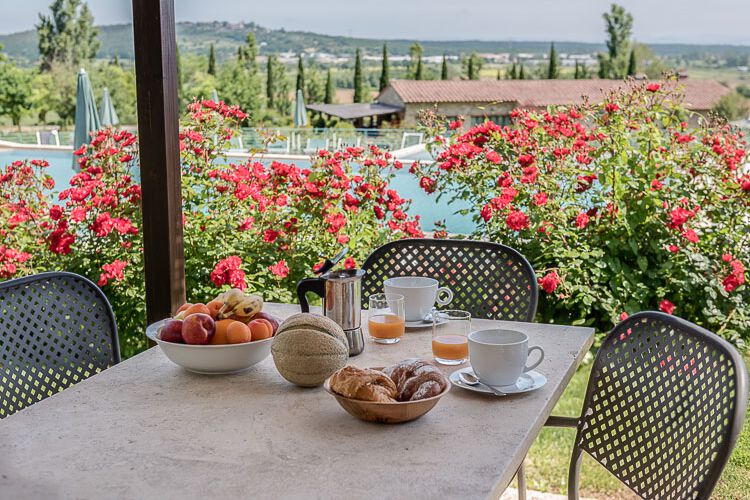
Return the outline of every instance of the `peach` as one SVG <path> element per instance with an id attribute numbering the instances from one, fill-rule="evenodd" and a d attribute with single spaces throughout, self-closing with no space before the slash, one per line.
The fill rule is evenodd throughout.
<path id="1" fill-rule="evenodd" d="M 226 336 L 227 336 L 228 343 L 233 344 L 244 343 L 252 341 L 252 336 L 250 328 L 246 325 L 238 321 L 232 321 L 227 328 Z"/>
<path id="2" fill-rule="evenodd" d="M 254 319 L 247 324 L 252 334 L 252 339 L 253 341 L 266 339 L 271 337 L 273 334 L 273 328 L 270 322 L 264 319 L 260 319 L 256 320 Z"/>
<path id="3" fill-rule="evenodd" d="M 185 309 L 182 313 L 182 318 L 184 319 L 194 314 L 203 314 L 211 316 L 211 312 L 207 306 L 201 303 L 196 303 Z"/>
<path id="4" fill-rule="evenodd" d="M 215 333 L 210 342 L 211 345 L 219 345 L 228 344 L 229 342 L 227 338 L 227 330 L 229 325 L 235 321 L 228 319 L 224 319 L 222 320 L 216 321 L 216 328 Z"/>
<path id="5" fill-rule="evenodd" d="M 252 319 L 260 319 L 267 320 L 271 324 L 272 328 L 272 335 L 274 335 L 278 329 L 280 323 L 279 319 L 272 315 L 268 313 L 262 312 L 258 312 Z"/>
<path id="6" fill-rule="evenodd" d="M 175 311 L 174 315 L 176 316 L 194 304 L 190 303 L 187 302 L 183 304 Z"/>
<path id="7" fill-rule="evenodd" d="M 185 342 L 189 344 L 204 345 L 209 343 L 214 335 L 216 327 L 215 322 L 208 314 L 199 313 L 195 313 L 188 316 L 183 320 L 182 331 L 182 336 Z"/>
<path id="8" fill-rule="evenodd" d="M 175 319 L 170 319 L 159 329 L 159 339 L 166 342 L 180 343 L 184 343 L 184 340 L 182 336 L 182 331 L 183 321 Z"/>
<path id="9" fill-rule="evenodd" d="M 206 306 L 209 310 L 209 314 L 215 319 L 217 319 L 219 310 L 224 306 L 223 302 L 215 299 L 207 303 Z"/>

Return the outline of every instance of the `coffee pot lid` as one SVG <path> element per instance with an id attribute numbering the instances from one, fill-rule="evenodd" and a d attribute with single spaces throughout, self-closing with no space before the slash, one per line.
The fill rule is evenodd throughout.
<path id="1" fill-rule="evenodd" d="M 320 277 L 328 281 L 343 282 L 360 280 L 364 275 L 367 271 L 360 269 L 341 269 L 337 270 L 329 271 Z"/>

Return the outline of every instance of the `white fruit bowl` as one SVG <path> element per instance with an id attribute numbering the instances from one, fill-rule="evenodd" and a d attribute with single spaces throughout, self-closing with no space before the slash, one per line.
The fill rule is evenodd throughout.
<path id="1" fill-rule="evenodd" d="M 167 320 L 163 320 L 148 326 L 146 332 L 147 337 L 157 343 L 169 360 L 189 371 L 202 374 L 228 374 L 245 370 L 262 361 L 270 355 L 273 338 L 238 344 L 216 345 L 198 345 L 182 344 L 163 341 L 159 338 L 158 331 Z"/>

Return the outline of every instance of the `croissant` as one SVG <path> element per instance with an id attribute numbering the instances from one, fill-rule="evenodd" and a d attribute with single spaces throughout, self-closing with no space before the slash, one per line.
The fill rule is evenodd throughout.
<path id="1" fill-rule="evenodd" d="M 367 401 L 390 403 L 396 402 L 397 391 L 395 383 L 387 376 L 382 372 L 371 369 L 364 369 L 353 366 L 346 366 L 334 374 L 331 379 L 330 386 L 333 391 L 346 397 Z"/>
<path id="2" fill-rule="evenodd" d="M 424 360 L 416 359 L 407 359 L 384 369 L 383 372 L 395 383 L 397 390 L 397 401 L 411 401 L 428 398 L 438 395 L 444 391 L 448 383 L 446 378 L 439 369 Z"/>

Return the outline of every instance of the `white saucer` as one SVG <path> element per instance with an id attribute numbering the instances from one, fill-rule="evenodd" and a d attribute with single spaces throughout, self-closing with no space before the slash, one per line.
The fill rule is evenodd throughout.
<path id="1" fill-rule="evenodd" d="M 529 392 L 537 389 L 545 385 L 547 381 L 546 377 L 542 374 L 534 370 L 522 374 L 518 379 L 515 384 L 504 386 L 496 386 L 495 388 L 507 395 L 523 393 Z M 472 386 L 467 384 L 460 380 L 459 375 L 461 372 L 473 374 L 473 370 L 470 366 L 456 371 L 451 374 L 449 378 L 453 385 L 472 391 L 489 394 L 493 394 L 489 389 L 479 386 Z"/>
<path id="2" fill-rule="evenodd" d="M 421 329 L 425 328 L 432 327 L 434 321 L 430 320 L 426 320 L 408 321 L 405 322 L 405 327 L 408 329 Z M 439 325 L 441 325 L 447 322 L 447 319 L 443 318 L 436 323 Z"/>

